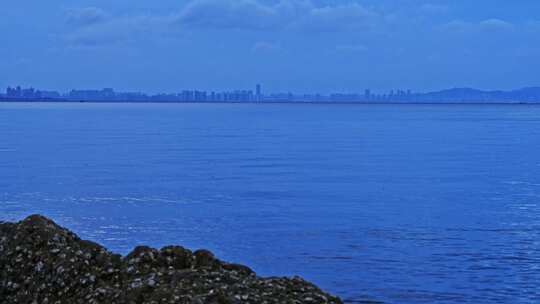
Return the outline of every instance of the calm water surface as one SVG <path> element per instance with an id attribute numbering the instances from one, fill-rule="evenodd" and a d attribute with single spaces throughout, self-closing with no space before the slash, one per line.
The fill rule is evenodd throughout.
<path id="1" fill-rule="evenodd" d="M 121 104 L 4 104 L 0 104 L 0 220 L 18 220 L 32 213 L 43 213 L 83 236 L 124 254 L 139 243 L 158 247 L 178 243 L 190 248 L 208 248 L 225 260 L 248 264 L 261 275 L 300 275 L 354 304 L 371 299 L 391 303 L 540 303 L 540 106 L 323 105 Z"/>

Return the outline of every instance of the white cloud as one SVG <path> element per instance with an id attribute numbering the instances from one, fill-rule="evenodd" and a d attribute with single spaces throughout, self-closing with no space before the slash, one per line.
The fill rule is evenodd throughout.
<path id="1" fill-rule="evenodd" d="M 73 29 L 64 37 L 69 45 L 89 47 L 107 44 L 115 44 L 149 38 L 164 33 L 168 27 L 167 25 L 171 22 L 170 18 L 146 16 L 132 16 L 128 17 L 123 17 L 111 18 L 106 21 L 88 26 Z"/>
<path id="2" fill-rule="evenodd" d="M 227 1 L 221 0 L 198 0 L 190 2 L 180 13 L 178 19 L 181 24 L 194 27 L 227 29 L 228 28 L 238 28 L 261 29 L 272 27 L 277 25 L 277 18 L 276 11 L 271 7 L 262 5 L 253 0 L 231 0 Z"/>
<path id="3" fill-rule="evenodd" d="M 147 16 L 133 15 L 115 16 L 99 8 L 91 7 L 70 9 L 65 12 L 66 23 L 70 26 L 65 37 L 70 45 L 94 46 L 104 44 L 111 44 L 139 39 L 158 34 L 177 32 L 187 29 L 196 29 L 270 31 L 332 32 L 341 31 L 365 31 L 371 29 L 379 22 L 384 22 L 384 18 L 380 18 L 379 14 L 357 3 L 316 6 L 309 0 L 281 0 L 272 4 L 258 0 L 192 0 L 177 12 L 167 16 L 159 15 L 151 15 Z M 253 46 L 253 50 L 271 49 L 270 45 L 261 44 Z"/>
<path id="4" fill-rule="evenodd" d="M 374 22 L 378 14 L 356 3 L 341 5 L 332 5 L 317 7 L 311 1 L 283 0 L 274 5 L 264 4 L 255 0 L 193 0 L 181 11 L 178 17 L 178 22 L 183 25 L 198 28 L 228 29 L 232 28 L 248 30 L 272 30 L 289 29 L 317 31 L 336 31 L 366 29 Z"/>
<path id="5" fill-rule="evenodd" d="M 489 19 L 481 22 L 479 24 L 480 27 L 485 30 L 509 30 L 513 29 L 514 25 L 510 23 L 500 19 Z"/>
<path id="6" fill-rule="evenodd" d="M 372 28 L 377 23 L 379 15 L 376 13 L 356 3 L 336 6 L 314 7 L 296 24 L 304 29 L 319 31 L 335 31 L 358 30 L 364 30 Z"/>
<path id="7" fill-rule="evenodd" d="M 494 19 L 489 19 L 478 22 L 468 22 L 460 20 L 454 20 L 443 25 L 440 28 L 446 31 L 457 33 L 479 33 L 489 31 L 506 31 L 511 30 L 515 27 L 513 24 L 500 19 Z"/>
<path id="8" fill-rule="evenodd" d="M 78 26 L 87 26 L 96 24 L 101 23 L 107 21 L 110 17 L 110 15 L 101 9 L 94 7 L 87 7 L 85 8 L 75 8 L 66 10 L 65 14 L 66 22 L 71 25 Z"/>

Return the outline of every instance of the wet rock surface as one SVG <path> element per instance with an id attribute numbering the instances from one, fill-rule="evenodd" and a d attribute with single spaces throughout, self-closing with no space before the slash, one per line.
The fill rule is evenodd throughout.
<path id="1" fill-rule="evenodd" d="M 166 247 L 159 250 L 147 247 L 138 247 L 125 257 L 111 253 L 98 244 L 82 240 L 73 233 L 57 225 L 45 217 L 33 215 L 18 223 L 0 223 L 0 303 L 30 303 L 35 304 L 62 303 L 180 303 L 200 304 L 209 303 L 342 303 L 339 299 L 323 292 L 314 285 L 299 278 L 260 278 L 246 266 L 226 263 L 216 258 L 211 252 L 204 250 L 193 251 L 177 246 Z"/>

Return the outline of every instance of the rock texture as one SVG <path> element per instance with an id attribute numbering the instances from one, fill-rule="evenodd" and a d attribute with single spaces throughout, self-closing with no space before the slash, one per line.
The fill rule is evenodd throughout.
<path id="1" fill-rule="evenodd" d="M 0 223 L 0 303 L 27 303 L 38 304 L 61 303 L 185 303 L 193 304 L 216 303 L 342 303 L 339 299 L 323 292 L 314 285 L 299 278 L 260 278 L 246 266 L 226 263 L 216 259 L 211 252 L 203 250 L 192 252 L 186 248 L 171 246 L 158 250 L 146 247 L 138 247 L 126 257 L 114 254 L 95 243 L 82 240 L 73 233 L 60 227 L 50 220 L 41 216 L 31 216 L 18 223 Z"/>

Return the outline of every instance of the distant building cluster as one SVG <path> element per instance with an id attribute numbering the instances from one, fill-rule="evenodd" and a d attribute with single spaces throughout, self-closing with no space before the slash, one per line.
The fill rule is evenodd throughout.
<path id="1" fill-rule="evenodd" d="M 368 88 L 362 93 L 305 94 L 294 94 L 290 92 L 263 94 L 261 85 L 257 84 L 253 90 L 239 90 L 220 92 L 211 91 L 185 90 L 178 93 L 149 95 L 144 93 L 134 92 L 117 92 L 111 88 L 106 88 L 99 90 L 72 90 L 64 94 L 54 91 L 45 91 L 32 88 L 8 87 L 5 94 L 0 94 L 0 100 L 7 101 L 56 101 L 97 102 L 310 102 L 363 103 L 430 103 L 445 102 L 460 103 L 483 102 L 540 102 L 540 88 L 527 88 L 511 91 L 486 91 L 471 89 L 452 89 L 434 92 L 422 93 L 414 93 L 410 90 L 393 90 L 384 94 L 375 94 Z"/>
<path id="2" fill-rule="evenodd" d="M 32 88 L 23 89 L 19 86 L 14 88 L 10 87 L 6 88 L 6 94 L 0 94 L 0 98 L 7 100 L 30 100 L 28 101 L 43 100 L 74 101 L 88 101 L 105 102 L 109 101 L 126 102 L 225 102 L 254 102 L 263 101 L 261 85 L 257 85 L 255 91 L 251 90 L 240 90 L 221 92 L 212 92 L 193 90 L 184 90 L 179 93 L 171 94 L 158 94 L 152 95 L 136 92 L 117 92 L 111 88 L 106 88 L 99 90 L 72 90 L 68 93 L 62 94 L 58 92 L 36 90 Z"/>
<path id="3" fill-rule="evenodd" d="M 9 87 L 6 89 L 6 93 L 3 98 L 12 99 L 26 99 L 30 100 L 49 99 L 58 99 L 62 97 L 60 93 L 52 91 L 45 91 L 37 90 L 33 88 L 29 88 L 23 89 L 19 86 L 15 87 L 16 88 Z"/>
<path id="4" fill-rule="evenodd" d="M 185 90 L 179 93 L 173 94 L 163 94 L 149 95 L 141 93 L 134 93 L 116 92 L 112 89 L 108 88 L 101 90 L 73 90 L 63 97 L 66 98 L 64 99 L 78 101 L 148 101 L 163 102 L 254 102 L 260 100 L 260 95 L 254 94 L 253 91 L 247 90 L 240 90 L 229 92 L 212 92 L 192 90 Z"/>

